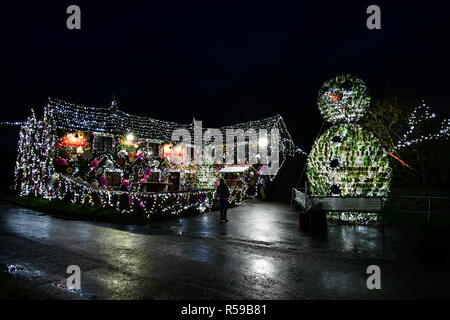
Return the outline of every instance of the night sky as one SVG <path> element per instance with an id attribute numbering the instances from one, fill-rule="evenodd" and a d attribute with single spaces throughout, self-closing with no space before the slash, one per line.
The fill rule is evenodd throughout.
<path id="1" fill-rule="evenodd" d="M 126 112 L 184 123 L 190 122 L 193 116 L 204 122 L 204 126 L 212 127 L 259 119 L 279 113 L 283 116 L 296 144 L 308 151 L 323 121 L 315 104 L 318 89 L 325 80 L 339 73 L 351 73 L 359 76 L 366 82 L 374 98 L 381 96 L 387 87 L 409 92 L 432 103 L 442 110 L 448 107 L 447 101 L 450 68 L 449 27 L 450 5 L 443 1 L 317 1 L 284 2 L 214 1 L 203 2 L 187 1 L 58 1 L 53 4 L 46 1 L 2 3 L 0 23 L 1 40 L 2 113 L 1 120 L 24 120 L 32 106 L 41 111 L 48 96 L 90 106 L 108 106 L 113 92 L 117 95 L 120 109 Z M 366 28 L 366 7 L 377 3 L 382 9 L 382 30 L 371 31 Z M 66 29 L 66 7 L 75 3 L 81 7 L 82 30 Z M 17 138 L 11 129 L 0 128 L 3 149 L 14 150 Z"/>

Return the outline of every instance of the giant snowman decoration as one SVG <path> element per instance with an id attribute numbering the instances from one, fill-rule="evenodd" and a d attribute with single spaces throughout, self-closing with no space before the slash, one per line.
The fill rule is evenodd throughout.
<path id="1" fill-rule="evenodd" d="M 307 161 L 308 170 L 307 174 L 312 194 L 318 196 L 383 196 L 388 193 L 391 174 L 387 153 L 383 151 L 381 144 L 373 134 L 358 123 L 365 113 L 370 104 L 370 98 L 365 85 L 363 81 L 350 75 L 340 75 L 325 83 L 319 92 L 318 106 L 326 121 L 334 123 L 331 127 L 315 141 Z M 376 222 L 378 216 L 374 214 L 343 213 L 329 213 L 328 217 L 333 219 L 361 223 Z"/>

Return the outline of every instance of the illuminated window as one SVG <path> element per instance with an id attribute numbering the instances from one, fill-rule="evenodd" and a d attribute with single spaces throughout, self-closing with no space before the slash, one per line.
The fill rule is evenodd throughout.
<path id="1" fill-rule="evenodd" d="M 81 147 L 86 147 L 87 143 L 87 139 L 84 133 L 82 132 L 73 132 L 65 134 L 61 141 L 63 147 L 72 147 L 76 148 Z"/>
<path id="2" fill-rule="evenodd" d="M 112 137 L 100 136 L 95 136 L 94 139 L 94 150 L 101 151 L 112 151 L 113 143 L 113 139 Z"/>

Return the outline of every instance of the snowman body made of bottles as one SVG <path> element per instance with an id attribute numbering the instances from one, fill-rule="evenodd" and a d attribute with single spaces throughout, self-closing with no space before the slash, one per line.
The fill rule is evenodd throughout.
<path id="1" fill-rule="evenodd" d="M 316 196 L 384 196 L 388 194 L 391 174 L 387 153 L 383 149 L 380 143 L 373 133 L 361 126 L 358 122 L 363 116 L 370 104 L 370 99 L 363 81 L 350 75 L 340 75 L 325 83 L 319 92 L 318 105 L 320 110 L 326 121 L 334 124 L 315 141 L 307 161 L 308 172 L 307 172 L 311 193 Z M 349 212 L 343 213 L 331 213 L 327 216 L 332 219 L 365 224 L 378 221 L 378 214 L 356 213 Z"/>

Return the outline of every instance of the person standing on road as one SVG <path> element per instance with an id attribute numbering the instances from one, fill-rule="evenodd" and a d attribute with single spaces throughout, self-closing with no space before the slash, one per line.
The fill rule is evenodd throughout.
<path id="1" fill-rule="evenodd" d="M 226 184 L 225 180 L 222 177 L 217 188 L 216 193 L 219 199 L 220 207 L 220 222 L 228 222 L 227 215 L 228 199 L 230 195 L 229 187 Z"/>

